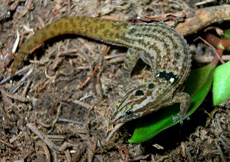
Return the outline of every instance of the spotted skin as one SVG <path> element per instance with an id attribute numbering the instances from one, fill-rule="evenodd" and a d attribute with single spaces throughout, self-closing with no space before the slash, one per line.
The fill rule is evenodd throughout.
<path id="1" fill-rule="evenodd" d="M 132 24 L 124 22 L 97 18 L 85 17 L 69 17 L 67 18 L 63 18 L 46 26 L 37 32 L 24 43 L 20 49 L 13 63 L 11 70 L 11 76 L 13 76 L 17 69 L 21 67 L 24 59 L 32 50 L 51 38 L 61 35 L 68 34 L 74 34 L 87 37 L 110 44 L 129 48 L 126 57 L 123 68 L 123 76 L 125 84 L 132 84 L 130 77 L 131 72 L 140 57 L 146 64 L 150 65 L 153 72 L 153 77 L 151 81 L 131 89 L 120 99 L 115 102 L 114 110 L 110 118 L 110 123 L 114 124 L 126 122 L 143 116 L 158 110 L 166 106 L 176 103 L 181 103 L 180 108 L 180 113 L 173 120 L 181 119 L 186 116 L 187 111 L 190 105 L 191 99 L 187 93 L 181 91 L 183 85 L 190 73 L 191 63 L 191 56 L 186 42 L 182 36 L 174 29 L 162 23 L 140 24 Z"/>

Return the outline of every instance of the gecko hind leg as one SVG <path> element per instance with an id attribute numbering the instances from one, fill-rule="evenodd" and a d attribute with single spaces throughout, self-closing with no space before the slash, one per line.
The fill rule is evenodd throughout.
<path id="1" fill-rule="evenodd" d="M 173 103 L 181 103 L 180 106 L 180 110 L 179 114 L 175 117 L 173 117 L 173 122 L 176 122 L 179 118 L 180 120 L 180 124 L 183 124 L 183 118 L 186 117 L 189 121 L 189 117 L 186 115 L 188 114 L 186 114 L 189 109 L 191 102 L 191 98 L 189 94 L 184 92 L 179 92 L 181 93 L 178 93 L 174 96 L 173 101 Z"/>

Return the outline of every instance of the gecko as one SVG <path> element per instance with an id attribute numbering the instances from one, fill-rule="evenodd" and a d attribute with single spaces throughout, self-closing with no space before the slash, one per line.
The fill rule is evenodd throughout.
<path id="1" fill-rule="evenodd" d="M 45 26 L 39 30 L 26 41 L 19 50 L 15 58 L 11 68 L 11 77 L 13 77 L 17 69 L 21 67 L 26 56 L 31 53 L 32 50 L 50 39 L 60 35 L 73 34 L 94 39 L 111 45 L 127 47 L 128 49 L 122 70 L 125 84 L 132 84 L 131 77 L 131 73 L 138 59 L 141 58 L 144 63 L 148 64 L 151 68 L 153 76 L 150 81 L 147 82 L 132 88 L 126 92 L 124 96 L 119 99 L 115 102 L 114 109 L 109 120 L 111 124 L 124 123 L 154 112 L 160 109 L 175 103 L 180 103 L 180 111 L 178 115 L 172 119 L 174 122 L 180 119 L 181 123 L 183 122 L 183 118 L 188 116 L 186 114 L 190 106 L 191 98 L 189 94 L 184 92 L 183 91 L 184 84 L 190 73 L 191 67 L 191 56 L 187 42 L 180 33 L 173 28 L 163 23 L 158 22 L 142 24 L 133 24 L 122 21 L 111 20 L 98 18 L 86 17 L 69 17 L 65 18 L 62 18 Z"/>

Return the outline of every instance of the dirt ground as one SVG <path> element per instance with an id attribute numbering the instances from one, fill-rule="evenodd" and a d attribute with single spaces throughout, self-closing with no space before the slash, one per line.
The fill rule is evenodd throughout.
<path id="1" fill-rule="evenodd" d="M 230 161 L 230 104 L 229 100 L 219 106 L 213 106 L 211 92 L 196 112 L 191 116 L 189 121 L 185 121 L 183 125 L 177 125 L 162 132 L 150 140 L 139 144 L 132 144 L 128 142 L 135 128 L 136 120 L 125 124 L 117 130 L 115 126 L 109 124 L 108 120 L 113 108 L 114 102 L 125 93 L 120 80 L 122 73 L 121 69 L 127 49 L 122 47 L 112 46 L 90 39 L 73 35 L 65 35 L 46 42 L 32 54 L 28 58 L 23 67 L 14 78 L 1 82 L 10 75 L 10 67 L 17 52 L 25 41 L 37 31 L 46 25 L 62 17 L 73 16 L 81 16 L 100 17 L 133 22 L 137 21 L 136 16 L 144 20 L 151 21 L 166 18 L 159 16 L 168 13 L 178 13 L 181 21 L 192 15 L 197 9 L 223 4 L 223 1 L 206 2 L 206 1 L 187 0 L 190 4 L 175 0 L 145 0 L 141 1 L 129 0 L 100 1 L 96 0 L 65 0 L 1 0 L 0 9 L 1 34 L 0 39 L 0 118 L 0 162 L 15 161 L 114 161 L 208 161 Z M 203 30 L 200 30 L 186 36 L 187 41 L 194 58 L 192 69 L 206 65 L 214 53 L 212 48 L 201 40 L 194 40 L 198 37 L 202 36 Z M 131 77 L 138 84 L 143 83 L 151 77 L 151 69 L 140 60 Z M 96 66 L 97 68 L 94 74 L 87 83 L 84 83 L 92 74 Z M 221 28 L 221 23 L 214 26 Z"/>

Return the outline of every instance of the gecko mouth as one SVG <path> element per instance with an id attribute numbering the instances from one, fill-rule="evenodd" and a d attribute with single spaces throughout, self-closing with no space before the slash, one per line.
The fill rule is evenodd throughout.
<path id="1" fill-rule="evenodd" d="M 120 117 L 119 119 L 115 118 L 112 116 L 109 118 L 109 123 L 112 124 L 118 124 L 119 122 Z"/>
<path id="2" fill-rule="evenodd" d="M 123 122 L 124 119 L 123 119 L 123 116 L 119 115 L 119 113 L 117 114 L 117 113 L 113 114 L 110 116 L 109 121 L 110 124 L 119 124 L 119 123 L 125 123 Z M 119 116 L 118 116 L 119 115 Z M 122 119 L 123 119 L 123 120 Z"/>

